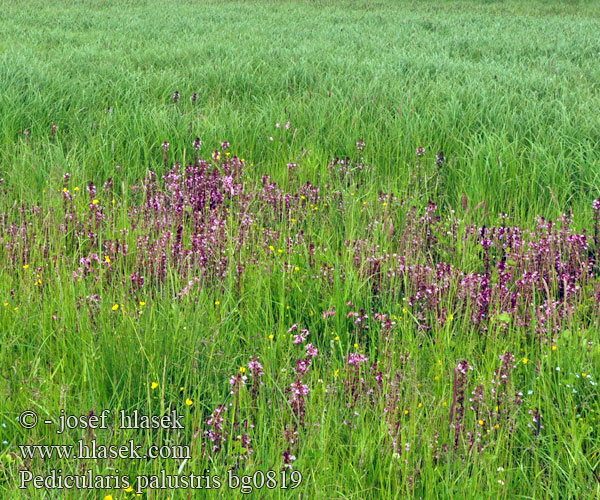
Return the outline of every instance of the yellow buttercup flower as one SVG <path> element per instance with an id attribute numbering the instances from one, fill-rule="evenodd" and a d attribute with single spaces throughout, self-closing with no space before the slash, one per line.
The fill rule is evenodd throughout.
<path id="1" fill-rule="evenodd" d="M 144 306 L 146 305 L 146 302 L 142 301 L 141 302 L 140 300 L 139 305 L 143 307 Z"/>
<path id="2" fill-rule="evenodd" d="M 119 309 L 119 304 L 115 304 L 112 306 L 112 310 L 115 311 Z"/>
<path id="3" fill-rule="evenodd" d="M 271 340 L 273 340 L 274 336 L 275 335 L 271 334 L 267 337 Z"/>
<path id="4" fill-rule="evenodd" d="M 158 382 L 152 382 L 151 387 L 152 390 L 156 389 L 159 385 Z"/>
<path id="5" fill-rule="evenodd" d="M 99 200 L 95 199 L 92 201 L 92 205 L 93 204 L 95 205 L 99 203 Z"/>
<path id="6" fill-rule="evenodd" d="M 522 360 L 523 363 L 526 364 L 528 363 L 528 358 L 526 357 L 525 356 Z"/>
<path id="7" fill-rule="evenodd" d="M 188 398 L 187 398 L 185 403 L 186 403 L 187 406 L 190 406 L 194 404 L 192 400 Z"/>
<path id="8" fill-rule="evenodd" d="M 25 265 L 23 265 L 23 269 L 25 269 L 25 270 L 29 268 L 29 265 L 27 264 Z"/>

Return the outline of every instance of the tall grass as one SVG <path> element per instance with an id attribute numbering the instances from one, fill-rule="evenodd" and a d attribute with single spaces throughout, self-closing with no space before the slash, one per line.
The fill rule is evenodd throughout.
<path id="1" fill-rule="evenodd" d="M 89 467 L 101 474 L 203 473 L 220 474 L 292 467 L 305 477 L 297 490 L 254 491 L 254 498 L 594 498 L 599 494 L 598 305 L 599 289 L 593 200 L 599 197 L 599 11 L 596 3 L 506 2 L 127 2 L 92 2 L 4 2 L 0 16 L 0 370 L 0 488 L 13 498 L 133 498 L 130 492 L 16 490 L 20 467 L 43 473 L 54 467 L 73 474 Z M 171 407 L 185 415 L 185 432 L 111 430 L 97 432 L 100 442 L 191 444 L 192 460 L 26 461 L 18 454 L 19 443 L 70 443 L 90 435 L 78 429 L 57 437 L 52 426 L 23 430 L 14 419 L 26 408 L 55 421 L 62 408 L 73 414 L 100 413 L 103 408 L 161 414 Z M 144 490 L 145 499 L 234 498 L 240 491 Z M 220 450 L 210 451 L 209 418 L 220 404 L 228 407 Z M 196 188 L 184 183 L 186 167 L 206 169 Z M 251 358 L 258 356 L 265 374 L 252 377 Z M 296 397 L 289 387 L 305 384 L 311 394 Z M 479 385 L 484 396 L 478 409 L 471 409 Z M 229 379 L 246 376 L 245 387 L 232 386 Z M 306 340 L 293 343 L 303 328 L 311 331 Z M 192 145 L 196 136 L 203 140 L 199 154 Z M 311 358 L 307 371 L 296 363 Z M 309 356 L 308 342 L 319 352 Z"/>

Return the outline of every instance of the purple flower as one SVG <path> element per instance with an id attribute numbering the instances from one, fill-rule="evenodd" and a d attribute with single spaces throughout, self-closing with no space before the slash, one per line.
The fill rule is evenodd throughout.
<path id="1" fill-rule="evenodd" d="M 305 341 L 307 337 L 310 333 L 308 329 L 302 329 L 299 334 L 295 335 L 294 336 L 293 343 L 295 344 L 299 344 Z"/>
<path id="2" fill-rule="evenodd" d="M 259 357 L 253 357 L 252 355 L 251 360 L 248 364 L 248 368 L 250 372 L 250 374 L 254 377 L 259 377 L 263 375 L 264 373 L 262 364 L 258 361 Z"/>
<path id="3" fill-rule="evenodd" d="M 353 366 L 359 366 L 359 364 L 368 361 L 368 358 L 364 355 L 360 353 L 351 353 L 346 356 L 343 358 L 347 360 L 348 365 Z"/>
<path id="4" fill-rule="evenodd" d="M 310 343 L 305 346 L 307 356 L 314 357 L 318 356 L 318 349 L 311 343 Z"/>

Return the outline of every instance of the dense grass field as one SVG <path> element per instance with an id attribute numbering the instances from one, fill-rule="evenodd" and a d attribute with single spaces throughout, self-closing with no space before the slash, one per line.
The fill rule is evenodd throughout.
<path id="1" fill-rule="evenodd" d="M 600 23 L 600 2 L 255 1 L 251 2 L 48 1 L 3 1 L 0 11 L 0 484 L 3 499 L 93 499 L 290 498 L 343 499 L 450 498 L 588 499 L 600 497 L 600 252 Z M 126 444 L 189 446 L 190 455 L 171 458 L 45 458 L 24 456 L 23 445 Z M 56 475 L 128 476 L 131 482 L 84 489 L 19 486 L 26 472 L 45 477 Z M 184 429 L 123 429 L 113 413 L 181 414 Z M 98 416 L 110 409 L 108 428 L 58 431 L 62 415 Z M 276 488 L 230 489 L 227 477 L 275 471 Z M 172 479 L 206 475 L 202 489 L 167 487 L 135 477 L 162 474 Z M 40 420 L 31 430 L 23 425 L 22 412 L 34 411 Z M 205 489 L 218 475 L 223 486 Z"/>

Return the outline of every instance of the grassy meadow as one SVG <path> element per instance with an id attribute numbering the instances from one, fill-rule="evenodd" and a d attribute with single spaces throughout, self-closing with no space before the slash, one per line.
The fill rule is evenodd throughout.
<path id="1" fill-rule="evenodd" d="M 600 497 L 600 104 L 600 3 L 536 1 L 177 1 L 6 1 L 0 8 L 0 485 L 3 497 L 28 499 L 177 500 L 197 498 L 434 499 L 591 499 Z M 24 470 L 43 477 L 60 468 L 62 474 L 190 476 L 254 475 L 256 471 L 303 475 L 296 488 L 200 489 L 141 486 L 76 489 L 18 486 Z M 113 445 L 190 445 L 191 457 L 146 459 L 27 458 L 19 445 L 72 445 L 80 440 Z M 183 416 L 184 430 L 106 428 L 56 431 L 61 414 L 99 416 L 104 411 L 162 415 L 174 409 Z M 20 425 L 22 411 L 35 411 L 40 422 L 29 430 Z"/>

